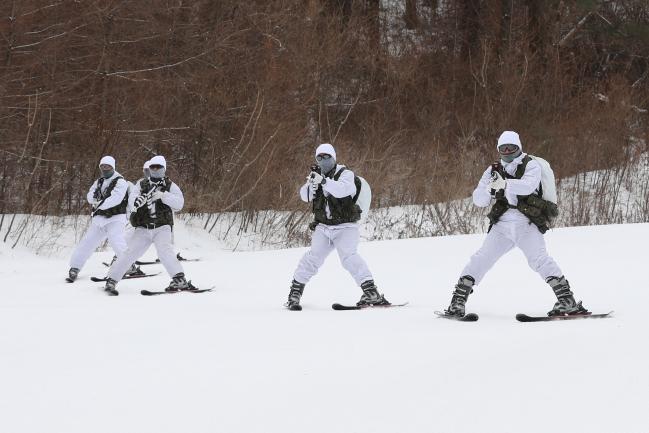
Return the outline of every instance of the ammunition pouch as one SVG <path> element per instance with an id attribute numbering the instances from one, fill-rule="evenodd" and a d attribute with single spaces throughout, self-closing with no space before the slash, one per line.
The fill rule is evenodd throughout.
<path id="1" fill-rule="evenodd" d="M 517 209 L 527 217 L 533 223 L 538 227 L 541 233 L 546 233 L 554 220 L 559 214 L 557 205 L 536 195 L 530 195 L 528 196 L 519 196 Z"/>

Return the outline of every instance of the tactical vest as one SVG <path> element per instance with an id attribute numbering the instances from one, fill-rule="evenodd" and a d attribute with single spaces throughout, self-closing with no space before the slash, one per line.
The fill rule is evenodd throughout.
<path id="1" fill-rule="evenodd" d="M 160 200 L 155 201 L 155 208 L 156 218 L 152 217 L 149 212 L 149 207 L 145 204 L 132 213 L 130 217 L 130 222 L 133 227 L 138 227 L 153 228 L 149 225 L 154 225 L 157 227 L 166 225 L 173 226 L 173 212 L 171 208 Z M 156 185 L 146 178 L 139 182 L 141 194 L 148 194 Z M 170 190 L 172 183 L 168 177 L 165 177 L 159 190 L 165 192 L 171 191 Z"/>
<path id="2" fill-rule="evenodd" d="M 103 203 L 112 193 L 117 183 L 123 177 L 119 176 L 112 180 L 105 192 L 102 192 L 102 188 L 105 178 L 102 177 L 97 180 L 97 185 L 93 197 L 97 200 L 99 200 Z M 128 191 L 127 191 L 122 201 L 117 205 L 108 209 L 98 209 L 94 211 L 94 215 L 100 215 L 108 218 L 120 214 L 125 214 L 128 202 Z"/>
<path id="3" fill-rule="evenodd" d="M 489 231 L 493 225 L 497 223 L 501 216 L 509 209 L 517 209 L 530 220 L 530 222 L 536 225 L 541 233 L 547 232 L 553 220 L 558 214 L 558 210 L 557 205 L 542 198 L 542 187 L 539 182 L 538 194 L 534 193 L 525 196 L 521 195 L 517 195 L 518 204 L 515 206 L 509 204 L 502 191 L 496 195 L 496 201 L 488 215 L 490 223 Z M 502 170 L 501 174 L 508 179 L 520 179 L 523 177 L 527 164 L 533 159 L 527 154 L 518 166 L 513 176 Z"/>
<path id="4" fill-rule="evenodd" d="M 360 190 L 360 180 L 355 175 L 356 192 L 354 196 L 348 196 L 341 198 L 337 198 L 331 195 L 325 196 L 321 185 L 317 188 L 313 202 L 313 211 L 315 219 L 315 223 L 321 223 L 327 225 L 337 225 L 345 223 L 352 223 L 358 221 L 361 216 L 361 212 L 360 208 L 356 203 Z M 333 175 L 333 180 L 338 182 L 341 174 L 347 169 L 343 168 Z M 327 204 L 329 207 L 331 217 L 327 218 L 326 209 Z"/>

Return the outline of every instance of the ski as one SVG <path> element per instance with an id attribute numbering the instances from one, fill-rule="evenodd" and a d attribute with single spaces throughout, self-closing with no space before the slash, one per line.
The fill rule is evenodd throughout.
<path id="1" fill-rule="evenodd" d="M 156 276 L 160 274 L 160 272 L 152 274 L 141 274 L 123 277 L 123 279 L 133 279 L 151 277 Z M 90 277 L 91 281 L 96 282 L 104 282 L 106 281 L 108 277 L 98 278 L 100 277 Z"/>
<path id="2" fill-rule="evenodd" d="M 147 265 L 160 264 L 160 260 L 159 258 L 154 261 L 136 261 L 135 264 L 139 266 L 143 265 Z M 179 252 L 176 257 L 178 261 L 185 262 L 197 262 L 201 260 L 197 258 L 195 259 L 189 259 L 182 257 Z"/>
<path id="3" fill-rule="evenodd" d="M 351 306 L 337 303 L 332 304 L 332 309 L 339 311 L 350 310 L 374 309 L 406 306 L 409 303 L 407 302 L 399 304 L 375 305 L 359 306 L 355 305 Z"/>
<path id="4" fill-rule="evenodd" d="M 168 291 L 157 291 L 141 290 L 141 295 L 146 296 L 168 295 L 180 293 L 200 293 L 209 292 L 213 290 L 215 286 L 207 289 L 199 289 L 183 290 L 167 292 Z"/>
<path id="5" fill-rule="evenodd" d="M 160 263 L 159 259 L 156 259 L 156 261 L 135 261 L 135 265 L 140 266 L 144 265 L 148 265 L 159 264 Z"/>
<path id="6" fill-rule="evenodd" d="M 516 314 L 516 320 L 520 322 L 539 322 L 556 321 L 565 320 L 588 319 L 598 319 L 611 317 L 613 311 L 607 312 L 609 313 L 595 314 L 590 313 L 586 314 L 563 315 L 559 316 L 529 316 L 525 314 Z"/>
<path id="7" fill-rule="evenodd" d="M 477 314 L 473 313 L 469 313 L 465 315 L 460 317 L 461 316 L 448 315 L 441 311 L 434 311 L 434 313 L 438 316 L 446 319 L 459 321 L 466 322 L 474 322 L 479 320 L 479 316 Z"/>

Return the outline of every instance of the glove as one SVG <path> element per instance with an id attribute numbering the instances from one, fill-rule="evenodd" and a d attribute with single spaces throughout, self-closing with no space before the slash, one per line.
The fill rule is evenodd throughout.
<path id="1" fill-rule="evenodd" d="M 308 179 L 315 190 L 318 186 L 326 183 L 326 178 L 324 177 L 320 174 L 316 172 L 311 172 Z"/>
<path id="2" fill-rule="evenodd" d="M 150 202 L 154 202 L 163 198 L 164 194 L 164 192 L 159 190 L 155 190 L 150 196 L 149 198 Z"/>
<path id="3" fill-rule="evenodd" d="M 141 207 L 147 202 L 147 198 L 146 195 L 141 195 L 137 197 L 134 202 L 134 208 L 137 209 Z"/>
<path id="4" fill-rule="evenodd" d="M 501 191 L 503 191 L 506 187 L 506 180 L 496 171 L 494 171 L 491 176 L 491 181 L 488 187 L 490 194 L 494 195 Z"/>

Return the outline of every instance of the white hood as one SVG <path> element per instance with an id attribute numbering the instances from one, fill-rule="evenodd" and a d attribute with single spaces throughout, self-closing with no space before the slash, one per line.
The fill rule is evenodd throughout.
<path id="1" fill-rule="evenodd" d="M 149 166 L 154 165 L 160 165 L 164 167 L 166 170 L 166 159 L 161 155 L 156 155 L 158 156 L 154 156 L 151 160 L 148 161 L 149 165 Z"/>
<path id="2" fill-rule="evenodd" d="M 112 156 L 103 156 L 100 161 L 99 166 L 104 165 L 104 164 L 109 165 L 114 169 L 116 169 L 116 165 L 115 160 Z"/>
<path id="3" fill-rule="evenodd" d="M 336 159 L 336 153 L 334 148 L 331 144 L 327 143 L 324 143 L 320 145 L 316 148 L 315 155 L 316 156 L 320 154 L 326 154 L 331 155 L 331 156 L 335 161 Z"/>
<path id="4" fill-rule="evenodd" d="M 504 131 L 498 139 L 497 148 L 504 144 L 512 144 L 517 145 L 523 152 L 522 144 L 520 140 L 519 136 L 516 132 L 512 131 Z"/>

